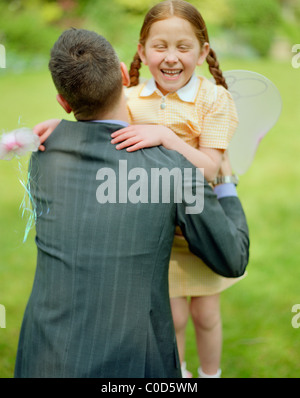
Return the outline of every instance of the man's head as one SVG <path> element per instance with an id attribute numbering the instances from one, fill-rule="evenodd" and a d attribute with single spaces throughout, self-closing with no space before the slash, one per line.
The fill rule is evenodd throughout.
<path id="1" fill-rule="evenodd" d="M 72 28 L 62 33 L 52 48 L 49 66 L 54 83 L 59 94 L 58 99 L 65 109 L 69 112 L 73 111 L 77 120 L 91 120 L 106 112 L 117 104 L 121 96 L 122 88 L 122 75 L 120 62 L 114 50 L 108 41 L 103 37 L 94 32 L 86 30 Z"/>

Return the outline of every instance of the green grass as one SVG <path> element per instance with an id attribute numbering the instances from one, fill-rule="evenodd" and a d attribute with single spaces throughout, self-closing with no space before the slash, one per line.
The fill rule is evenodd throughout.
<path id="1" fill-rule="evenodd" d="M 293 314 L 291 310 L 293 305 L 300 302 L 299 284 L 300 276 L 298 238 L 299 225 L 300 169 L 299 163 L 300 119 L 298 94 L 300 90 L 300 69 L 293 69 L 290 63 L 277 63 L 273 61 L 233 61 L 222 62 L 222 69 L 248 69 L 264 74 L 279 87 L 283 100 L 283 112 L 277 124 L 262 141 L 255 157 L 255 161 L 249 171 L 240 179 L 239 192 L 248 218 L 251 240 L 251 255 L 247 278 L 221 294 L 224 344 L 222 362 L 223 377 L 280 377 L 300 377 L 300 329 L 294 329 L 291 324 Z M 33 230 L 26 243 L 22 243 L 26 223 L 18 209 L 24 195 L 19 180 L 18 162 L 0 161 L 0 303 L 6 307 L 6 329 L 0 329 L 0 377 L 12 377 L 19 332 L 25 306 L 29 296 L 34 276 L 36 253 Z M 65 117 L 55 99 L 55 90 L 47 71 L 27 73 L 16 75 L 0 74 L 0 105 L 1 119 L 0 132 L 15 128 L 20 124 L 30 126 L 45 119 L 55 117 Z M 188 326 L 186 359 L 190 370 L 196 375 L 198 363 L 193 327 L 191 321 Z"/>

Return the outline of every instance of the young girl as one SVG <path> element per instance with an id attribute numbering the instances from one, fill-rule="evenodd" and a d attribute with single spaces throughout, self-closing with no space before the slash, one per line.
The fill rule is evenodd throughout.
<path id="1" fill-rule="evenodd" d="M 117 149 L 126 148 L 130 151 L 158 144 L 162 144 L 169 149 L 177 150 L 198 167 L 204 168 L 204 175 L 208 181 L 213 181 L 219 169 L 222 157 L 237 126 L 237 118 L 235 106 L 221 71 L 215 54 L 209 45 L 209 40 L 205 24 L 199 12 L 190 4 L 181 0 L 171 0 L 159 3 L 150 10 L 146 16 L 141 30 L 138 48 L 130 72 L 132 88 L 128 89 L 128 107 L 133 126 L 120 130 L 113 134 L 113 143 L 117 143 Z M 201 366 L 198 371 L 200 377 L 220 377 L 220 362 L 222 343 L 222 331 L 219 301 L 219 293 L 239 280 L 224 278 L 211 271 L 200 259 L 189 252 L 187 244 L 180 232 L 176 231 L 171 258 L 169 277 L 171 304 L 179 352 L 182 368 L 183 377 L 192 377 L 186 369 L 185 358 L 185 332 L 190 310 L 195 328 L 197 345 Z M 202 77 L 196 77 L 194 73 L 196 66 L 201 66 L 206 59 L 217 86 Z M 139 69 L 142 62 L 148 66 L 153 78 L 144 84 L 139 84 Z M 144 124 L 154 124 L 166 126 L 175 132 L 177 136 L 168 134 L 161 126 L 140 126 Z M 191 297 L 190 304 L 187 297 Z"/>
<path id="2" fill-rule="evenodd" d="M 208 181 L 213 181 L 219 169 L 225 151 L 238 123 L 235 106 L 224 79 L 214 52 L 210 47 L 205 23 L 196 8 L 183 0 L 168 0 L 158 4 L 151 9 L 146 16 L 141 30 L 137 53 L 131 66 L 131 87 L 128 91 L 128 108 L 131 121 L 134 125 L 118 131 L 112 135 L 112 143 L 117 144 L 116 149 L 126 148 L 130 151 L 161 144 L 170 149 L 176 150 L 198 167 L 204 169 L 204 175 Z M 219 303 L 219 293 L 239 280 L 221 277 L 213 272 L 198 258 L 189 252 L 187 244 L 179 229 L 175 236 L 171 258 L 169 277 L 171 304 L 183 377 L 191 377 L 185 366 L 185 331 L 190 312 L 195 326 L 197 345 L 201 366 L 198 371 L 200 377 L 219 377 L 222 340 L 222 330 Z M 194 74 L 196 67 L 202 65 L 206 59 L 217 86 L 202 77 L 198 77 Z M 139 85 L 139 69 L 142 62 L 148 66 L 153 78 L 145 83 Z M 43 123 L 36 130 L 39 134 L 46 138 L 58 122 Z"/>

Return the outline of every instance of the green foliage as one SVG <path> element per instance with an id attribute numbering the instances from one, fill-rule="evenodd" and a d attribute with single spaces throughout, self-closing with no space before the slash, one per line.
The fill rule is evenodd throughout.
<path id="1" fill-rule="evenodd" d="M 0 3 L 0 42 L 4 44 L 10 52 L 14 52 L 20 55 L 28 55 L 49 54 L 49 50 L 57 37 L 59 30 L 56 28 L 47 24 L 48 20 L 54 17 L 50 17 L 48 5 L 42 8 L 32 7 L 21 8 L 9 7 L 2 3 Z"/>
<path id="2" fill-rule="evenodd" d="M 281 16 L 280 5 L 278 0 L 228 0 L 232 13 L 224 25 L 228 28 L 232 29 L 243 40 L 254 48 L 260 56 L 267 56 L 274 38 L 274 34 L 278 28 L 281 21 Z"/>
<path id="3" fill-rule="evenodd" d="M 120 6 L 125 9 L 133 13 L 137 13 L 139 14 L 146 13 L 148 9 L 158 2 L 154 0 L 115 0 L 116 6 L 116 7 Z"/>
<path id="4" fill-rule="evenodd" d="M 224 23 L 230 16 L 231 11 L 228 0 L 216 0 L 209 2 L 206 0 L 194 0 L 189 2 L 194 5 L 199 11 L 203 17 L 207 26 L 222 26 Z"/>
<path id="5" fill-rule="evenodd" d="M 282 22 L 280 29 L 281 35 L 288 37 L 292 43 L 299 43 L 299 35 L 300 13 L 300 2 L 296 0 L 285 0 L 282 11 L 283 15 Z"/>
<path id="6" fill-rule="evenodd" d="M 111 0 L 104 3 L 99 2 L 95 3 L 88 2 L 82 10 L 82 12 L 86 17 L 83 27 L 93 30 L 106 37 L 112 44 L 116 50 L 121 60 L 129 64 L 133 58 L 136 51 L 139 38 L 139 33 L 142 25 L 144 14 L 133 13 L 117 4 L 117 0 Z"/>
<path id="7" fill-rule="evenodd" d="M 56 3 L 45 3 L 41 11 L 41 15 L 44 22 L 45 21 L 47 23 L 53 23 L 59 21 L 63 16 L 63 9 Z"/>
<path id="8" fill-rule="evenodd" d="M 109 39 L 116 48 L 123 60 L 131 60 L 135 51 L 141 26 L 145 14 L 150 7 L 157 3 L 157 0 L 32 0 L 28 1 L 14 0 L 0 0 L 0 43 L 6 45 L 8 57 L 13 53 L 15 57 L 47 56 L 52 45 L 62 30 L 71 26 L 95 30 Z M 213 43 L 218 42 L 222 50 L 228 54 L 241 53 L 251 55 L 254 49 L 258 56 L 264 56 L 268 55 L 273 42 L 279 37 L 283 37 L 292 43 L 297 42 L 300 19 L 300 6 L 298 0 L 216 0 L 212 1 L 202 0 L 190 0 L 190 3 L 196 6 L 203 16 L 208 28 L 210 39 Z M 245 51 L 239 51 L 244 45 Z"/>

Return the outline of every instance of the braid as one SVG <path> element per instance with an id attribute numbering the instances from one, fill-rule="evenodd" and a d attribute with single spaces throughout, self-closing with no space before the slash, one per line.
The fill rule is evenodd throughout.
<path id="1" fill-rule="evenodd" d="M 209 69 L 215 80 L 217 85 L 221 85 L 226 89 L 228 89 L 225 79 L 220 68 L 219 67 L 219 63 L 217 59 L 216 53 L 211 49 L 210 49 L 209 53 L 206 59 L 207 63 L 208 63 Z"/>
<path id="2" fill-rule="evenodd" d="M 136 52 L 136 53 L 130 67 L 129 75 L 130 77 L 130 83 L 129 87 L 135 86 L 139 84 L 139 69 L 141 68 L 141 64 L 142 62 L 139 56 L 138 52 Z"/>

